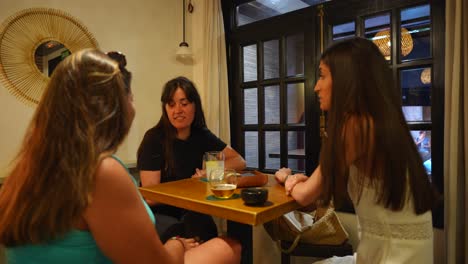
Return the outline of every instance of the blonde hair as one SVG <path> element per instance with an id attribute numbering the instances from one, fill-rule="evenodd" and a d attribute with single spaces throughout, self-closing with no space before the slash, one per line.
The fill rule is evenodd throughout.
<path id="1" fill-rule="evenodd" d="M 90 202 L 90 195 L 93 191 L 95 170 L 103 157 L 114 152 L 127 134 L 131 125 L 130 110 L 127 101 L 131 92 L 116 62 L 100 51 L 94 50 L 84 50 L 73 54 L 60 63 L 54 72 L 46 90 L 37 108 L 23 141 L 21 149 L 14 161 L 12 170 L 0 191 L 0 244 L 11 246 L 39 243 L 59 237 L 73 228 Z"/>

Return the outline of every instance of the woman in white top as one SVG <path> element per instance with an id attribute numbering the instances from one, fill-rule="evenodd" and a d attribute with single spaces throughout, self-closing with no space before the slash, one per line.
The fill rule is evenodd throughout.
<path id="1" fill-rule="evenodd" d="M 360 242 L 355 256 L 346 258 L 349 262 L 366 263 L 433 263 L 433 240 L 431 210 L 435 194 L 428 179 L 421 160 L 402 113 L 401 94 L 395 87 L 390 68 L 379 50 L 371 41 L 361 38 L 354 38 L 334 44 L 322 54 L 319 68 L 320 76 L 314 89 L 318 95 L 321 109 L 328 112 L 327 131 L 322 147 L 319 166 L 310 177 L 300 174 L 291 175 L 291 169 L 283 168 L 276 172 L 276 179 L 280 182 L 285 182 L 286 192 L 303 205 L 308 205 L 320 198 L 326 205 L 332 200 L 337 207 L 346 199 L 348 193 L 354 205 L 359 225 Z M 334 258 L 332 262 L 345 260 Z"/>

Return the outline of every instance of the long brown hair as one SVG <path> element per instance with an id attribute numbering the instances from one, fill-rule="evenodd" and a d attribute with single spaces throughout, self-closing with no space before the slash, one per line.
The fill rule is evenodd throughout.
<path id="1" fill-rule="evenodd" d="M 128 97 L 131 92 L 125 76 L 120 71 L 117 63 L 102 52 L 95 50 L 83 50 L 73 54 L 60 63 L 55 70 L 33 117 L 23 141 L 22 146 L 13 164 L 12 170 L 0 191 L 0 244 L 11 246 L 44 242 L 59 237 L 73 228 L 90 202 L 90 195 L 93 191 L 95 170 L 102 158 L 114 152 L 127 135 L 131 124 L 131 110 L 128 106 Z"/>
<path id="2" fill-rule="evenodd" d="M 334 44 L 321 55 L 321 61 L 329 67 L 332 77 L 332 89 L 331 108 L 328 114 L 327 128 L 328 138 L 324 140 L 320 160 L 322 174 L 325 187 L 322 192 L 323 199 L 327 204 L 333 197 L 335 204 L 339 205 L 345 198 L 349 170 L 345 154 L 348 150 L 346 139 L 351 135 L 353 144 L 357 145 L 359 156 L 356 162 L 360 163 L 358 179 L 360 188 L 359 197 L 366 182 L 376 186 L 377 202 L 387 208 L 394 210 L 402 210 L 410 193 L 414 201 L 415 213 L 420 214 L 431 209 L 433 203 L 434 193 L 427 176 L 418 152 L 410 133 L 402 111 L 401 95 L 394 83 L 391 70 L 380 51 L 371 41 L 361 38 L 355 38 Z"/>

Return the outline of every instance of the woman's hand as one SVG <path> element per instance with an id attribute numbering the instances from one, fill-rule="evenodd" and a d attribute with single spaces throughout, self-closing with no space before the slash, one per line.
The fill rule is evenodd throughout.
<path id="1" fill-rule="evenodd" d="M 157 203 L 157 202 L 152 200 L 146 199 L 145 200 L 148 205 L 149 206 L 153 206 L 159 203 Z"/>
<path id="2" fill-rule="evenodd" d="M 293 174 L 295 175 L 290 175 L 286 180 L 284 184 L 286 192 L 286 195 L 290 195 L 293 189 L 297 183 L 306 181 L 309 178 L 303 174 Z"/>
<path id="3" fill-rule="evenodd" d="M 192 178 L 197 178 L 206 177 L 206 170 L 196 168 L 196 170 L 195 172 L 192 176 Z"/>
<path id="4" fill-rule="evenodd" d="M 278 183 L 283 184 L 285 182 L 288 175 L 291 175 L 291 169 L 282 167 L 284 168 L 282 168 L 276 172 L 275 173 L 275 178 Z"/>
<path id="5" fill-rule="evenodd" d="M 183 242 L 185 250 L 186 251 L 187 251 L 200 245 L 200 244 L 196 239 L 192 238 L 180 238 L 180 241 Z"/>

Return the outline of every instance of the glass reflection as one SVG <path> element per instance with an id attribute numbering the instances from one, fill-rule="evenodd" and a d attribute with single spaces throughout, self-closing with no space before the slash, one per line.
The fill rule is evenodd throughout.
<path id="1" fill-rule="evenodd" d="M 244 82 L 253 81 L 257 80 L 257 51 L 255 43 L 254 45 L 247 46 L 243 47 L 243 80 Z"/>
<path id="2" fill-rule="evenodd" d="M 293 84 L 288 84 L 287 87 L 287 123 L 292 124 L 303 124 L 304 122 L 304 94 L 304 83 L 295 83 Z"/>
<path id="3" fill-rule="evenodd" d="M 265 132 L 265 168 L 268 169 L 276 169 L 280 168 L 280 132 L 278 131 L 269 131 Z"/>
<path id="4" fill-rule="evenodd" d="M 431 137 L 431 131 L 429 130 L 421 130 L 417 131 L 412 130 L 411 134 L 413 138 L 423 162 L 423 164 L 429 176 L 430 176 L 432 171 L 431 152 L 431 146 L 432 142 Z"/>
<path id="5" fill-rule="evenodd" d="M 402 61 L 418 59 L 427 58 L 431 57 L 430 40 L 431 30 L 430 5 L 428 4 L 404 9 L 402 9 L 400 13 L 401 17 L 401 23 L 402 29 L 404 28 L 408 30 L 408 35 L 411 36 L 413 47 L 412 51 L 406 55 L 403 52 Z M 402 31 L 402 41 L 405 36 Z"/>
<path id="6" fill-rule="evenodd" d="M 250 88 L 248 89 L 244 89 L 244 124 L 258 124 L 258 116 L 257 107 L 258 103 L 257 92 L 257 88 Z"/>
<path id="7" fill-rule="evenodd" d="M 279 86 L 275 85 L 277 86 L 269 86 L 265 87 L 264 92 L 264 100 L 265 106 L 264 108 L 265 124 L 279 124 L 280 122 L 280 93 Z"/>
<path id="8" fill-rule="evenodd" d="M 356 33 L 355 24 L 355 22 L 353 21 L 351 22 L 346 23 L 342 24 L 334 25 L 332 30 L 333 36 L 333 41 L 342 40 L 349 38 L 354 37 Z"/>
<path id="9" fill-rule="evenodd" d="M 374 16 L 366 18 L 364 22 L 365 28 L 365 37 L 373 41 L 379 48 L 379 49 L 384 56 L 386 60 L 391 60 L 391 48 L 392 42 L 391 44 L 390 23 L 390 15 L 391 14 L 387 13 L 382 15 Z"/>
<path id="10" fill-rule="evenodd" d="M 288 167 L 295 171 L 305 171 L 305 131 L 289 131 L 287 135 L 288 135 Z"/>
<path id="11" fill-rule="evenodd" d="M 273 40 L 265 42 L 264 43 L 264 79 L 268 79 L 277 78 L 279 77 L 279 41 L 277 40 Z"/>
<path id="12" fill-rule="evenodd" d="M 421 68 L 416 68 L 400 70 L 400 84 L 402 91 L 402 102 L 404 115 L 407 121 L 431 121 L 431 88 L 432 88 L 430 76 L 430 67 L 423 67 Z M 429 78 L 427 75 L 429 71 Z"/>
<path id="13" fill-rule="evenodd" d="M 61 43 L 56 41 L 47 41 L 38 46 L 35 51 L 34 56 L 36 66 L 39 71 L 44 75 L 50 77 L 57 66 L 62 60 L 72 53 Z"/>
<path id="14" fill-rule="evenodd" d="M 244 145 L 245 153 L 245 158 L 247 165 L 247 167 L 254 168 L 258 168 L 258 132 L 254 131 L 246 131 L 245 133 L 244 131 L 245 143 L 245 147 Z"/>
<path id="15" fill-rule="evenodd" d="M 291 76 L 302 75 L 304 74 L 304 34 L 297 34 L 299 35 L 294 35 L 286 37 L 286 54 L 287 72 L 287 76 Z"/>

